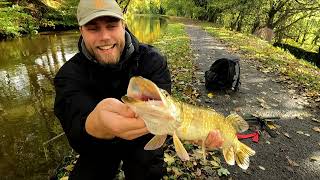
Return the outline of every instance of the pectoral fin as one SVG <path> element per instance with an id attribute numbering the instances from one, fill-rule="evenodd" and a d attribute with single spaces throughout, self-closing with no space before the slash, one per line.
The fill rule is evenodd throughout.
<path id="1" fill-rule="evenodd" d="M 235 128 L 237 131 L 238 132 L 243 132 L 247 130 L 248 130 L 249 126 L 248 124 L 242 117 L 237 114 L 230 114 L 230 115 L 226 117 L 226 120 L 230 122 Z"/>
<path id="2" fill-rule="evenodd" d="M 156 135 L 145 145 L 144 149 L 147 150 L 154 150 L 160 148 L 164 143 L 166 139 L 167 135 Z"/>
<path id="3" fill-rule="evenodd" d="M 186 150 L 181 142 L 177 136 L 175 132 L 173 134 L 173 140 L 174 146 L 178 156 L 179 156 L 182 161 L 185 161 L 190 159 L 188 154 Z"/>

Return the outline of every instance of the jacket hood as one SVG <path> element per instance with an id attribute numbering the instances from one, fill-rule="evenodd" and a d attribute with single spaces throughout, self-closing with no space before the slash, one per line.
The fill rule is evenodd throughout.
<path id="1" fill-rule="evenodd" d="M 125 45 L 122 53 L 120 57 L 119 63 L 115 64 L 101 64 L 90 54 L 85 46 L 82 35 L 80 37 L 78 43 L 78 48 L 81 54 L 82 53 L 86 58 L 86 60 L 93 62 L 100 66 L 108 68 L 121 70 L 125 64 L 126 64 L 133 58 L 130 58 L 133 54 L 139 51 L 139 42 L 137 39 L 126 27 L 125 32 Z"/>

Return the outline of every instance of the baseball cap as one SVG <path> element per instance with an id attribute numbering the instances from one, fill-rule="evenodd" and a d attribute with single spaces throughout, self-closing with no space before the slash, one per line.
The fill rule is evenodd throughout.
<path id="1" fill-rule="evenodd" d="M 77 11 L 77 17 L 79 26 L 81 26 L 98 17 L 105 16 L 110 16 L 121 19 L 124 19 L 122 11 L 118 4 L 115 0 L 80 0 Z"/>

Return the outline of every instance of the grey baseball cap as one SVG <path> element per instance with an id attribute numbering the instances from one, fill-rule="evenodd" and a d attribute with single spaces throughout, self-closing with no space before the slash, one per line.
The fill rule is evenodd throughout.
<path id="1" fill-rule="evenodd" d="M 105 16 L 109 16 L 121 19 L 124 19 L 122 11 L 118 4 L 115 0 L 80 0 L 77 11 L 77 17 L 79 26 L 81 26 L 98 17 Z"/>

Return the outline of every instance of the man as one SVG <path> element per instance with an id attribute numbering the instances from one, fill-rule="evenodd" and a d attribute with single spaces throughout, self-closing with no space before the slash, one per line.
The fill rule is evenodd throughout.
<path id="1" fill-rule="evenodd" d="M 80 0 L 77 13 L 77 17 L 80 28 L 79 52 L 61 67 L 54 80 L 56 95 L 54 108 L 55 114 L 59 119 L 71 146 L 80 156 L 69 179 L 114 179 L 121 160 L 123 161 L 122 169 L 124 170 L 126 179 L 160 179 L 164 174 L 163 159 L 163 148 L 152 151 L 146 151 L 142 148 L 153 137 L 148 132 L 144 123 L 130 108 L 119 100 L 125 93 L 131 76 L 142 76 L 154 82 L 161 88 L 170 92 L 171 88 L 170 75 L 165 58 L 153 47 L 139 42 L 125 27 L 123 15 L 119 6 L 114 0 Z M 207 146 L 218 146 L 220 142 L 218 136 L 212 132 L 207 141 Z"/>

